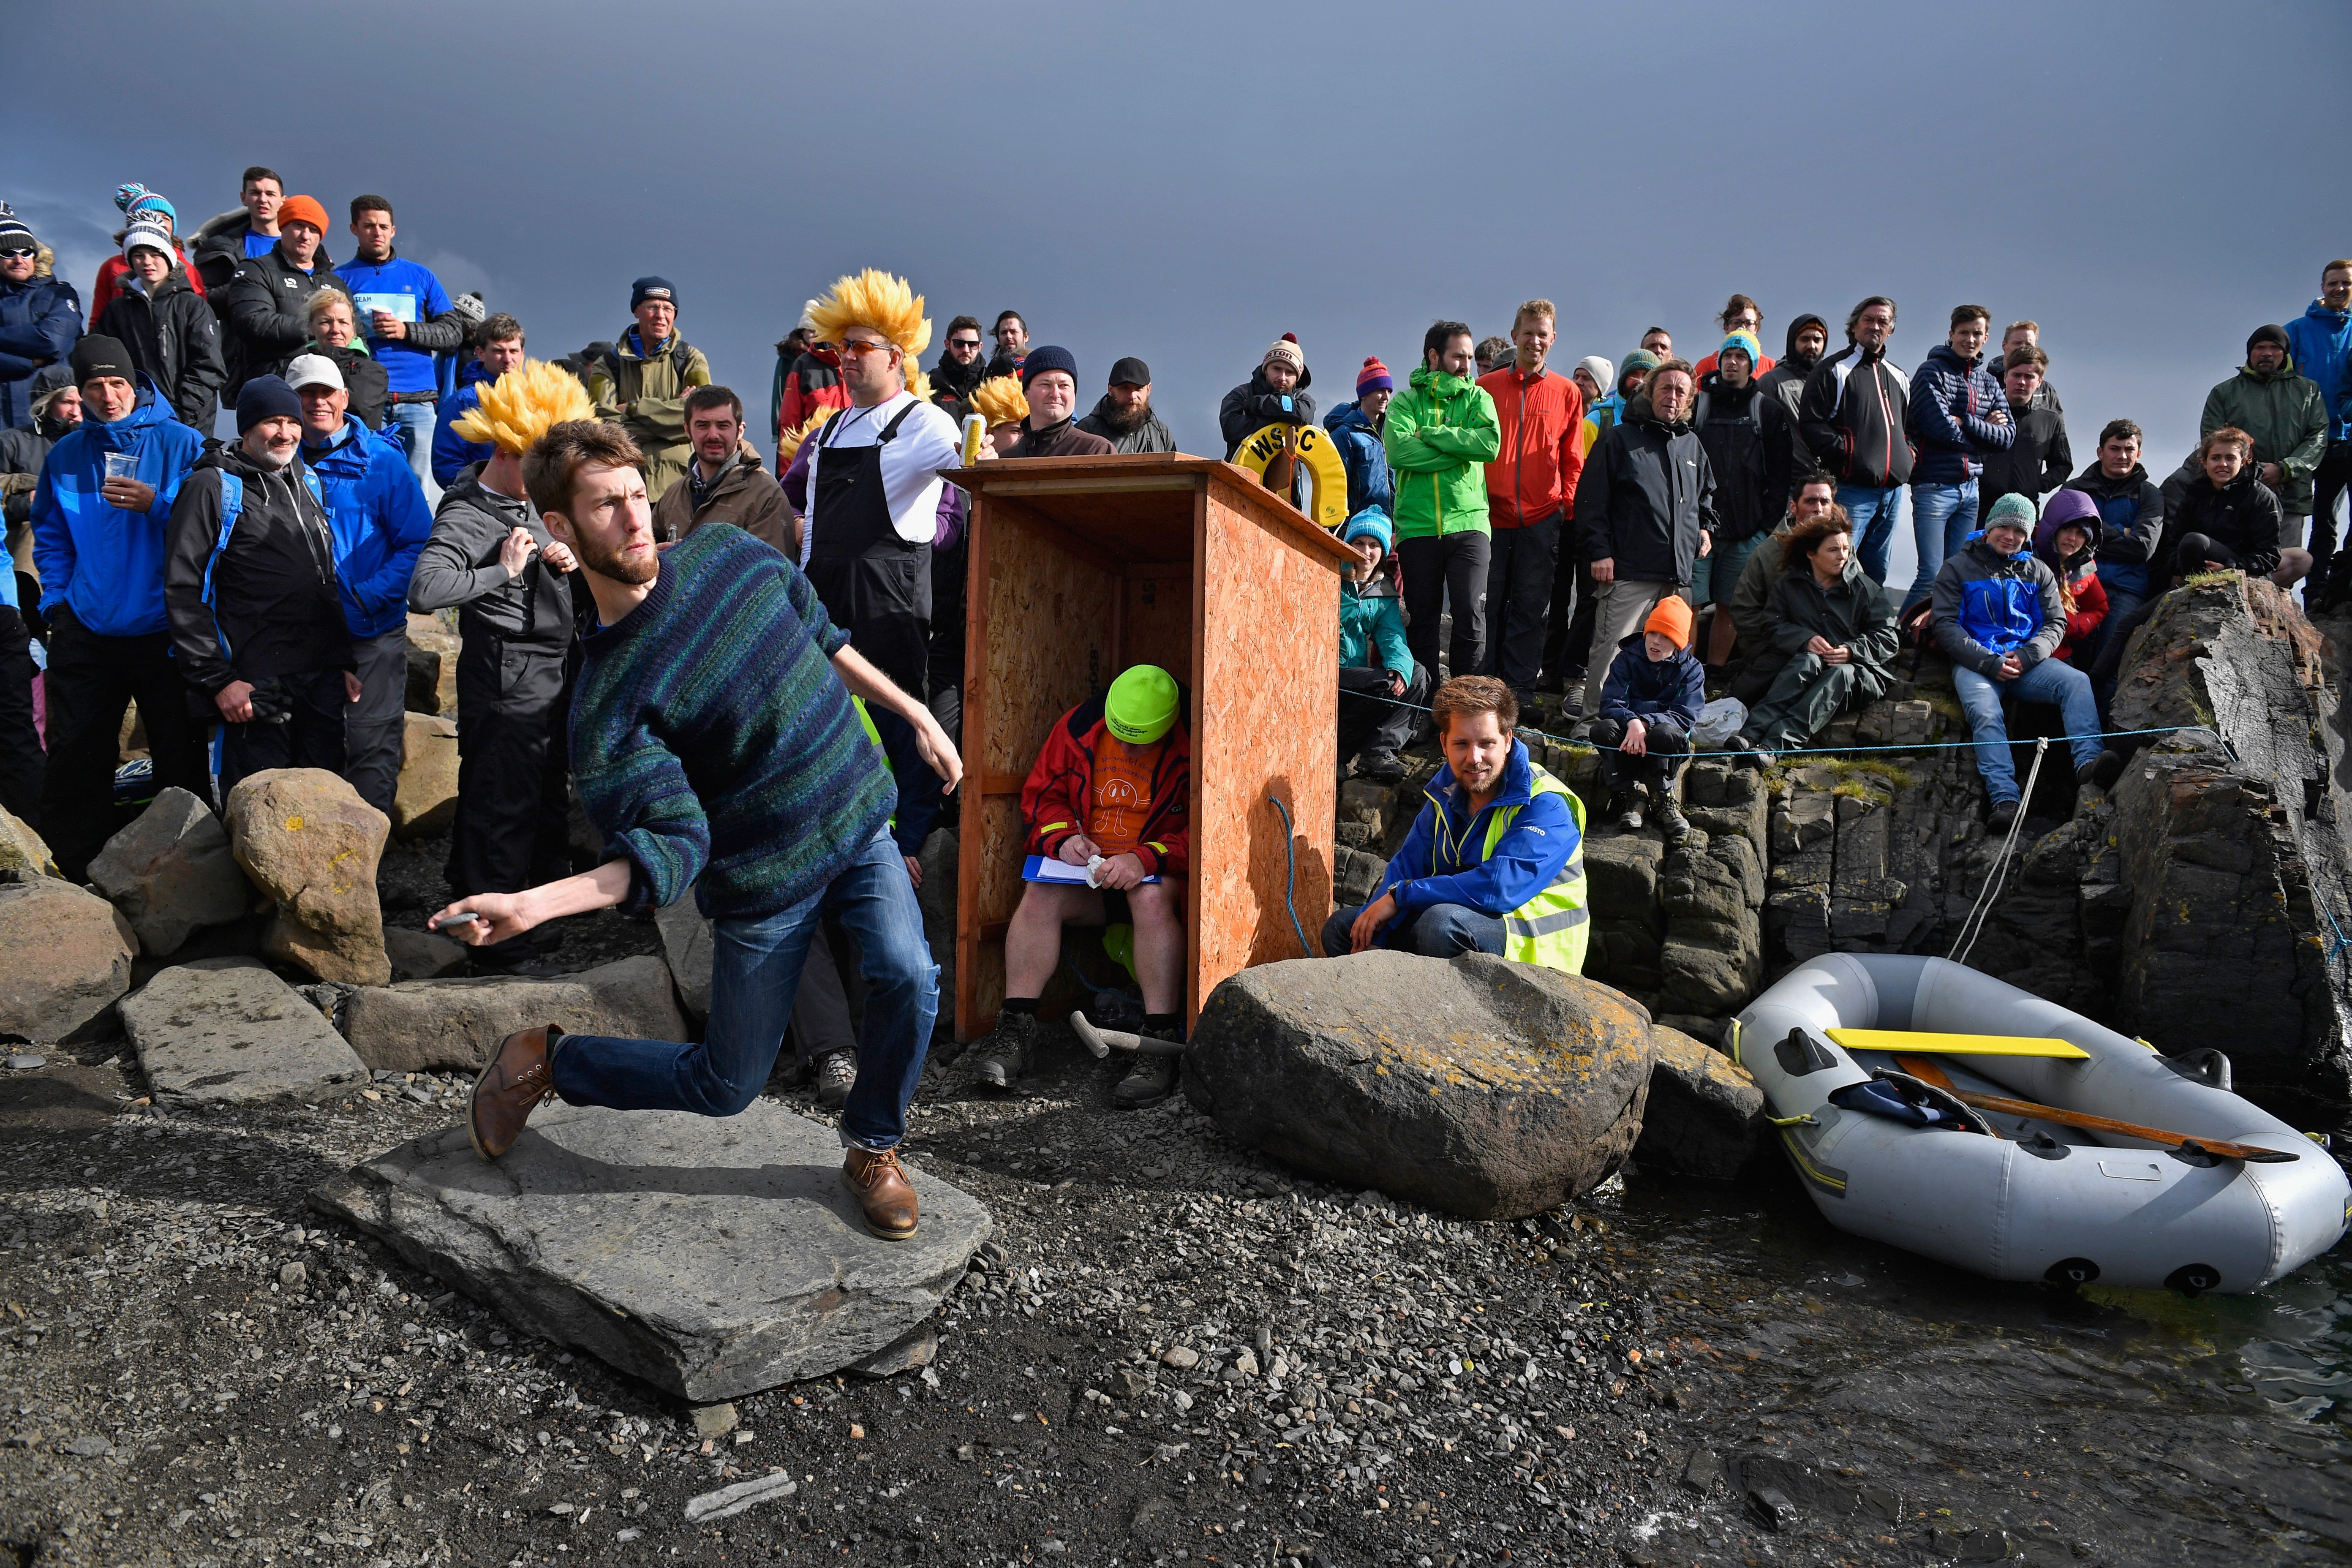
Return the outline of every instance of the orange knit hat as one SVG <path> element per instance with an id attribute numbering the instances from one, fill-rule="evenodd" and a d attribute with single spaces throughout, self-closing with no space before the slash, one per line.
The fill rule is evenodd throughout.
<path id="1" fill-rule="evenodd" d="M 314 197 L 299 194 L 286 197 L 279 206 L 278 216 L 281 228 L 287 222 L 300 222 L 313 225 L 322 236 L 330 232 L 331 226 L 325 209 Z"/>
<path id="2" fill-rule="evenodd" d="M 1655 632 L 1666 637 L 1679 648 L 1685 648 L 1690 645 L 1693 624 L 1693 613 L 1688 604 L 1677 595 L 1670 595 L 1654 607 L 1643 624 L 1643 632 Z"/>

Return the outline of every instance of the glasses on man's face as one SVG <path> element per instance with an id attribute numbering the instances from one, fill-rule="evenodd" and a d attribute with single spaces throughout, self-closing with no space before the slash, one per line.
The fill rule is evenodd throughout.
<path id="1" fill-rule="evenodd" d="M 971 352 L 977 352 L 982 346 L 980 339 L 952 339 L 949 341 L 949 346 L 955 349 Z"/>
<path id="2" fill-rule="evenodd" d="M 887 351 L 891 345 L 885 342 L 866 342 L 849 340 L 839 345 L 839 353 L 845 357 L 861 357 L 869 353 Z"/>
<path id="3" fill-rule="evenodd" d="M 0 259 L 13 260 L 36 257 L 37 253 L 36 248 L 28 247 L 13 248 L 0 249 Z"/>

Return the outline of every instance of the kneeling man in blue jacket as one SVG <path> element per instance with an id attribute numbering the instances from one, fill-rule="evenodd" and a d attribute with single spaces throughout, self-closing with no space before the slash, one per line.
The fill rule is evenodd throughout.
<path id="1" fill-rule="evenodd" d="M 1425 791 L 1427 800 L 1372 902 L 1332 915 L 1322 931 L 1322 950 L 1329 957 L 1381 947 L 1445 958 L 1474 951 L 1580 973 L 1591 929 L 1582 847 L 1584 816 L 1581 801 L 1535 761 L 1515 733 L 1518 705 L 1507 685 L 1489 677 L 1459 677 L 1439 688 L 1431 708 L 1447 762 Z"/>

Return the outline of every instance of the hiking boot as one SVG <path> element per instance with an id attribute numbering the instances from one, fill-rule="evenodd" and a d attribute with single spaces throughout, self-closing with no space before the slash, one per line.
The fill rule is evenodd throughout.
<path id="1" fill-rule="evenodd" d="M 972 1072 L 974 1082 L 1005 1089 L 1027 1071 L 1039 1032 L 1039 1021 L 1034 1013 L 1001 1012 L 996 1029 L 974 1050 Z"/>
<path id="2" fill-rule="evenodd" d="M 2089 781 L 2102 795 L 2110 791 L 2118 779 L 2126 764 L 2126 758 L 2122 752 L 2111 746 L 2103 749 L 2089 770 Z"/>
<path id="3" fill-rule="evenodd" d="M 1662 829 L 1665 841 L 1670 845 L 1680 844 L 1689 837 L 1691 830 L 1690 825 L 1667 790 L 1661 786 L 1653 788 L 1650 793 L 1650 820 Z"/>
<path id="4" fill-rule="evenodd" d="M 1114 1105 L 1122 1110 L 1140 1110 L 1158 1105 L 1171 1097 L 1177 1079 L 1179 1058 L 1138 1053 L 1133 1069 L 1114 1089 Z"/>
<path id="5" fill-rule="evenodd" d="M 1732 758 L 1733 766 L 1743 766 L 1759 770 L 1771 766 L 1776 759 L 1771 752 L 1759 750 L 1752 740 L 1741 732 L 1728 737 L 1724 743 L 1724 750 L 1737 754 Z"/>
<path id="6" fill-rule="evenodd" d="M 1356 776 L 1383 783 L 1402 782 L 1407 772 L 1404 764 L 1394 751 L 1381 749 L 1360 753 L 1356 761 Z"/>
<path id="7" fill-rule="evenodd" d="M 1643 826 L 1640 795 L 1633 789 L 1619 789 L 1611 798 L 1605 815 L 1615 827 L 1627 832 L 1638 831 Z"/>
<path id="8" fill-rule="evenodd" d="M 2018 816 L 2021 805 L 2018 800 L 1996 801 L 1991 805 L 1988 818 L 1988 829 L 1994 834 L 2005 834 Z"/>
<path id="9" fill-rule="evenodd" d="M 557 1026 L 548 1026 L 510 1033 L 478 1079 L 469 1100 L 469 1132 L 478 1157 L 492 1162 L 509 1151 L 536 1104 L 552 1093 L 551 1056 L 564 1031 Z"/>
<path id="10" fill-rule="evenodd" d="M 817 1100 L 820 1107 L 830 1110 L 839 1110 L 845 1102 L 857 1076 L 857 1065 L 855 1050 L 839 1049 L 823 1054 L 813 1065 Z"/>
<path id="11" fill-rule="evenodd" d="M 919 1198 L 901 1168 L 894 1150 L 872 1151 L 853 1145 L 847 1149 L 842 1174 L 845 1184 L 857 1198 L 867 1225 L 877 1237 L 889 1240 L 908 1239 L 915 1235 L 919 1219 Z"/>

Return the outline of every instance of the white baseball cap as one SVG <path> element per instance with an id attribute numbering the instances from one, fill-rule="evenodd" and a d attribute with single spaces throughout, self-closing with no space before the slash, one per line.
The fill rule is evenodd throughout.
<path id="1" fill-rule="evenodd" d="M 285 378 L 289 385 L 298 391 L 307 386 L 323 385 L 338 390 L 345 389 L 346 384 L 341 372 L 332 360 L 323 355 L 310 353 L 296 357 L 289 366 Z"/>

